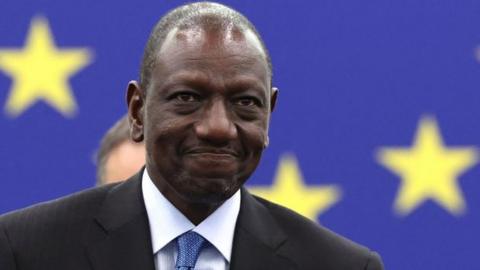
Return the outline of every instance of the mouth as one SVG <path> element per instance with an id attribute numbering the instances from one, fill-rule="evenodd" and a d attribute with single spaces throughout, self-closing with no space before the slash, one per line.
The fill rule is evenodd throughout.
<path id="1" fill-rule="evenodd" d="M 237 173 L 242 162 L 240 153 L 230 148 L 212 147 L 205 147 L 195 147 L 187 148 L 183 153 L 183 166 L 193 175 L 201 175 L 202 177 L 225 178 L 225 177 L 229 178 Z"/>
<path id="2" fill-rule="evenodd" d="M 184 153 L 184 157 L 187 164 L 196 170 L 200 170 L 204 172 L 212 172 L 221 171 L 230 172 L 236 170 L 240 161 L 238 153 L 230 149 L 221 148 L 203 147 L 199 147 L 190 149 Z"/>
<path id="3" fill-rule="evenodd" d="M 215 158 L 236 158 L 239 156 L 237 152 L 233 150 L 229 149 L 221 148 L 201 147 L 198 147 L 187 150 L 184 154 L 189 155 L 208 157 Z"/>

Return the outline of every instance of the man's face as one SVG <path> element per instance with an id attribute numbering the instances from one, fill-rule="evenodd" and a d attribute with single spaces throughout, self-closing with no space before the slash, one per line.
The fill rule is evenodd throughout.
<path id="1" fill-rule="evenodd" d="M 199 27 L 182 30 L 172 30 L 160 50 L 143 106 L 143 130 L 147 151 L 147 170 L 157 186 L 167 198 L 176 197 L 182 200 L 195 203 L 216 203 L 224 201 L 236 192 L 256 168 L 268 138 L 268 126 L 272 101 L 275 96 L 270 88 L 270 75 L 264 53 L 257 38 L 250 32 L 245 32 L 229 29 L 220 34 L 216 32 L 207 32 Z"/>

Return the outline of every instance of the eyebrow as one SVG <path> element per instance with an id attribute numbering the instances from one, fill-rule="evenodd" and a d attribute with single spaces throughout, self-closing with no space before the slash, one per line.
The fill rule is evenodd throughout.
<path id="1" fill-rule="evenodd" d="M 225 82 L 225 87 L 231 89 L 233 89 L 233 91 L 252 90 L 258 91 L 258 92 L 263 94 L 263 93 L 267 94 L 268 90 L 262 84 L 259 80 L 255 79 L 254 80 L 251 76 L 241 75 L 234 78 L 236 79 L 229 80 Z"/>
<path id="2" fill-rule="evenodd" d="M 164 85 L 173 84 L 185 83 L 185 82 L 189 83 L 202 84 L 208 84 L 210 81 L 208 77 L 208 75 L 203 72 L 201 72 L 193 70 L 187 70 L 183 71 L 180 71 L 167 78 L 167 79 L 164 83 Z"/>

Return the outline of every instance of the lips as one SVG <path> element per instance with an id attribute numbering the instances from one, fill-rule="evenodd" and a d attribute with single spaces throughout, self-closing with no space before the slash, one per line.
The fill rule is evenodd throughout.
<path id="1" fill-rule="evenodd" d="M 226 172 L 234 171 L 238 164 L 237 159 L 233 156 L 229 154 L 207 153 L 197 153 L 193 154 L 186 155 L 187 160 L 194 163 L 189 163 L 193 169 L 197 169 L 205 173 L 217 171 L 228 171 Z"/>
<path id="2" fill-rule="evenodd" d="M 226 177 L 230 177 L 234 175 L 238 172 L 240 161 L 238 152 L 235 151 L 229 148 L 201 147 L 195 147 L 189 149 L 183 153 L 184 166 L 194 175 L 200 175 L 204 177 L 222 178 Z"/>
<path id="3" fill-rule="evenodd" d="M 216 158 L 236 158 L 240 155 L 237 152 L 231 149 L 222 148 L 204 147 L 197 147 L 189 149 L 188 150 L 184 152 L 184 154 L 189 155 L 202 156 Z"/>

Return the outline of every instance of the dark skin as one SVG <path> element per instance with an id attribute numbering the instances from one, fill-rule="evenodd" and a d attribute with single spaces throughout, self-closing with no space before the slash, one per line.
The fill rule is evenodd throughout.
<path id="1" fill-rule="evenodd" d="M 154 183 L 163 195 L 193 223 L 198 224 L 207 217 L 242 186 L 258 165 L 262 152 L 268 143 L 268 125 L 278 91 L 270 85 L 271 77 L 264 53 L 256 36 L 249 30 L 242 30 L 231 26 L 224 29 L 206 30 L 199 25 L 186 29 L 175 29 L 170 32 L 159 51 L 156 65 L 147 89 L 142 89 L 137 82 L 133 81 L 128 84 L 127 97 L 132 138 L 137 142 L 145 140 L 147 153 L 146 168 Z"/>

